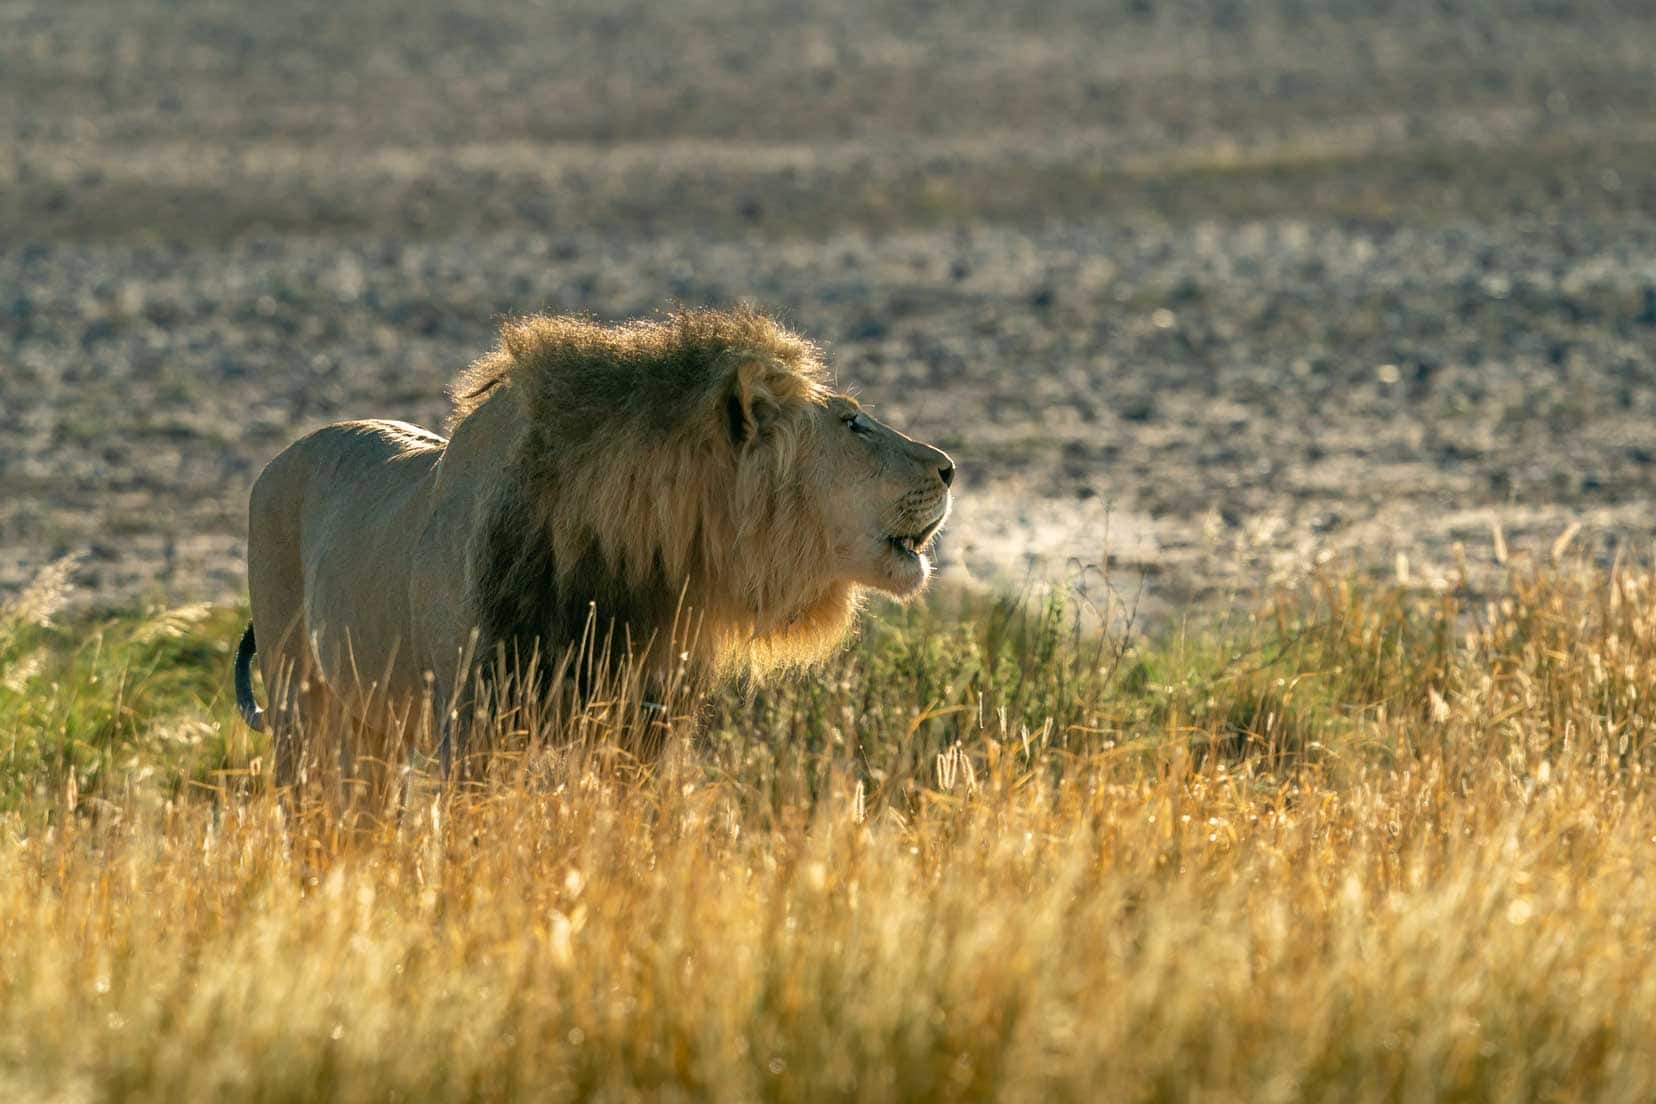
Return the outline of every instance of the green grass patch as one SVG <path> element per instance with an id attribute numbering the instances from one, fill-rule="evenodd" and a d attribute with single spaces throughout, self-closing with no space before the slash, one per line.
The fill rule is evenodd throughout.
<path id="1" fill-rule="evenodd" d="M 175 798 L 188 783 L 211 784 L 217 773 L 245 762 L 256 749 L 235 719 L 229 677 L 232 650 L 247 616 L 242 609 L 194 606 L 95 616 L 80 615 L 45 625 L 16 615 L 0 625 L 0 810 L 67 800 L 76 808 L 140 790 L 163 799 Z"/>
<path id="2" fill-rule="evenodd" d="M 952 761 L 972 771 L 1004 752 L 1028 769 L 1061 770 L 1065 761 L 1104 753 L 1152 757 L 1176 746 L 1271 773 L 1331 757 L 1388 760 L 1411 751 L 1407 738 L 1375 735 L 1386 719 L 1426 719 L 1467 676 L 1457 668 L 1456 636 L 1471 615 L 1458 599 L 1335 576 L 1258 611 L 1167 625 L 1146 633 L 1115 609 L 1107 618 L 1061 588 L 1024 598 L 945 591 L 911 607 L 876 606 L 848 647 L 817 671 L 716 692 L 693 739 L 712 777 L 737 778 L 772 805 L 816 796 L 823 773 L 849 763 L 870 797 L 910 809 Z M 0 809 L 69 801 L 82 808 L 141 793 L 165 802 L 193 785 L 209 790 L 267 767 L 268 741 L 246 729 L 233 709 L 232 652 L 247 615 L 241 607 L 160 608 L 56 620 L 34 614 L 23 600 L 0 623 Z M 1545 629 L 1533 605 L 1483 642 L 1479 662 L 1514 663 Z"/>

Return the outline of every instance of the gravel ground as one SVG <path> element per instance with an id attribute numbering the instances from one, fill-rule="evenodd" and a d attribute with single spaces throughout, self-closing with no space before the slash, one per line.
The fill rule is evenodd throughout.
<path id="1" fill-rule="evenodd" d="M 950 448 L 961 465 L 959 513 L 944 548 L 947 573 L 1003 583 L 1104 568 L 1153 615 L 1270 585 L 1333 557 L 1435 580 L 1464 553 L 1474 573 L 1489 570 L 1498 542 L 1544 554 L 1575 525 L 1572 549 L 1647 558 L 1656 524 L 1656 16 L 1641 4 L 1182 3 L 1052 4 L 1022 16 L 988 3 L 846 3 L 818 13 L 781 0 L 644 6 L 358 3 L 342 5 L 16 0 L 0 5 L 0 590 L 16 587 L 48 559 L 77 550 L 88 601 L 233 599 L 244 593 L 245 494 L 261 465 L 295 436 L 343 416 L 442 420 L 441 385 L 488 344 L 500 315 L 546 308 L 625 318 L 667 305 L 759 300 L 830 346 L 839 375 L 893 422 Z"/>

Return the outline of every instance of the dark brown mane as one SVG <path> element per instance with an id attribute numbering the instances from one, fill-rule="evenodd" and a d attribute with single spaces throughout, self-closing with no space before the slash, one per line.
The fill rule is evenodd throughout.
<path id="1" fill-rule="evenodd" d="M 788 506 L 799 499 L 796 459 L 812 420 L 805 413 L 827 399 L 826 372 L 815 346 L 755 310 L 677 312 L 662 319 L 608 326 L 583 318 L 534 316 L 505 324 L 500 345 L 469 368 L 451 389 L 456 427 L 487 402 L 511 402 L 520 421 L 473 544 L 469 600 L 479 632 L 477 658 L 486 672 L 501 658 L 511 669 L 538 655 L 541 679 L 550 677 L 558 659 L 590 633 L 612 660 L 666 646 L 680 616 L 675 654 L 694 625 L 695 667 L 708 672 L 732 661 L 785 663 L 822 650 L 821 641 L 842 636 L 856 605 L 853 587 L 782 575 L 774 542 L 812 540 L 809 524 Z M 732 444 L 732 414 L 745 401 L 762 401 L 771 413 L 765 446 L 744 452 Z"/>

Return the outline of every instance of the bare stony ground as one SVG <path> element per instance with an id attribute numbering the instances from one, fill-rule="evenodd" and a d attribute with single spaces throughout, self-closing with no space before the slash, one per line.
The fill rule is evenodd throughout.
<path id="1" fill-rule="evenodd" d="M 1562 535 L 1594 557 L 1648 557 L 1656 527 L 1656 17 L 1646 3 L 1054 2 L 1018 14 L 987 0 L 806 6 L 781 0 L 690 0 L 684 3 L 289 3 L 8 0 L 0 3 L 0 591 L 73 550 L 91 601 L 234 599 L 242 595 L 246 492 L 259 467 L 295 436 L 335 418 L 383 415 L 439 423 L 444 381 L 487 346 L 502 314 L 545 309 L 623 318 L 669 305 L 761 301 L 830 346 L 839 375 L 894 422 L 949 447 L 961 464 L 960 507 L 944 551 L 949 571 L 1005 584 L 1102 568 L 1152 613 L 1257 590 L 1332 557 L 1434 580 L 1464 552 L 1474 574 L 1505 544 L 1546 553 Z"/>

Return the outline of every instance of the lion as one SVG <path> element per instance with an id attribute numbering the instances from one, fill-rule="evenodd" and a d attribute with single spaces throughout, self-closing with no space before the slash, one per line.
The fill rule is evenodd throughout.
<path id="1" fill-rule="evenodd" d="M 819 347 L 756 309 L 683 311 L 613 326 L 578 317 L 536 315 L 505 322 L 497 346 L 468 368 L 452 387 L 448 437 L 398 421 L 350 421 L 327 426 L 294 443 L 265 467 L 250 495 L 248 563 L 252 618 L 237 652 L 235 682 L 239 710 L 252 729 L 273 728 L 277 785 L 297 781 L 300 732 L 343 717 L 372 733 L 387 759 L 410 753 L 419 727 L 441 716 L 440 758 L 446 775 L 452 748 L 463 752 L 467 712 L 506 669 L 554 671 L 553 658 L 585 646 L 646 672 L 653 687 L 687 676 L 705 687 L 742 671 L 761 675 L 818 661 L 845 639 L 867 592 L 905 600 L 922 591 L 932 571 L 927 549 L 950 513 L 954 463 L 947 454 L 884 425 L 849 395 L 834 391 Z M 256 653 L 272 704 L 269 719 L 254 699 L 250 670 Z"/>

